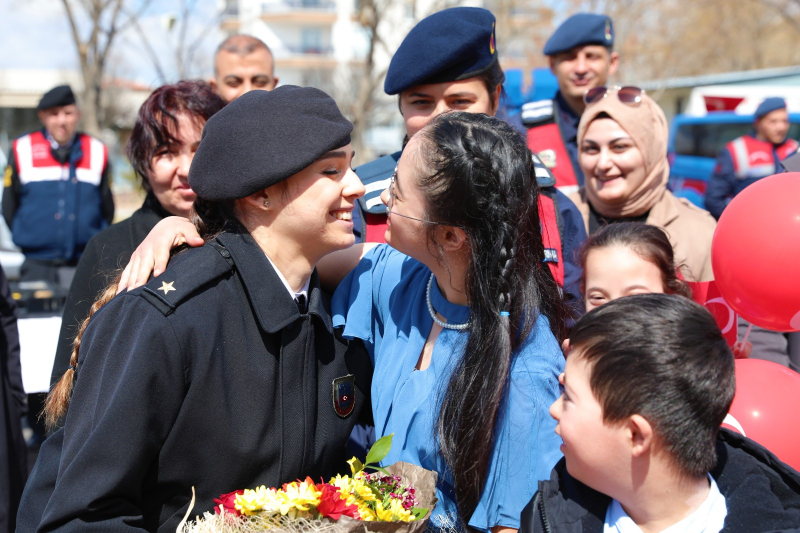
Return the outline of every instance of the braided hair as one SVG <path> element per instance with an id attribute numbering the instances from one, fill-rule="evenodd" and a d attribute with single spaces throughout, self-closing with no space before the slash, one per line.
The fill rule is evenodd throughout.
<path id="1" fill-rule="evenodd" d="M 459 513 L 466 524 L 476 507 L 486 479 L 493 440 L 485 437 L 494 433 L 498 410 L 507 387 L 514 352 L 529 336 L 539 315 L 547 317 L 553 333 L 560 342 L 565 336 L 566 308 L 554 279 L 545 263 L 538 207 L 539 192 L 531 156 L 523 138 L 505 122 L 482 114 L 458 112 L 439 115 L 419 133 L 427 171 L 418 184 L 425 197 L 428 220 L 463 228 L 471 251 L 465 285 L 470 308 L 470 329 L 465 348 L 441 397 L 437 434 L 441 452 L 453 476 Z M 436 246 L 433 227 L 428 226 L 428 246 Z"/>

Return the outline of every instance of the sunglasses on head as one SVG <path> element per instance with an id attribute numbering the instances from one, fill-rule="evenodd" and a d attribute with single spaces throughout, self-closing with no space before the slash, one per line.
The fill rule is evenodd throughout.
<path id="1" fill-rule="evenodd" d="M 632 86 L 621 87 L 617 86 L 610 88 L 604 86 L 600 86 L 586 91 L 583 98 L 586 105 L 590 105 L 599 102 L 608 95 L 612 91 L 616 92 L 618 100 L 625 105 L 637 106 L 641 103 L 643 94 L 645 94 L 645 90 Z"/>

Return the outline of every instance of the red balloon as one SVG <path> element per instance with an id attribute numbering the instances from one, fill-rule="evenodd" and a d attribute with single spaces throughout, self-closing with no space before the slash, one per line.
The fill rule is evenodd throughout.
<path id="1" fill-rule="evenodd" d="M 791 467 L 800 471 L 800 374 L 778 364 L 769 361 L 753 359 L 736 359 L 736 394 L 728 415 L 723 426 L 739 432 L 762 445 Z"/>
<path id="2" fill-rule="evenodd" d="M 800 331 L 800 173 L 784 173 L 761 179 L 749 186 L 736 196 L 725 209 L 717 225 L 712 244 L 712 266 L 717 285 L 724 298 L 739 315 L 755 325 L 778 331 Z"/>

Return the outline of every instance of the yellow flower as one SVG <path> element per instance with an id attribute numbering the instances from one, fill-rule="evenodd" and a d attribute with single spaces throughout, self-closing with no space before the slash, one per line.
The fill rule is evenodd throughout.
<path id="1" fill-rule="evenodd" d="M 348 476 L 342 476 L 337 474 L 335 478 L 330 478 L 329 484 L 338 487 L 342 493 L 350 492 L 351 487 L 353 483 L 352 479 Z"/>
<path id="2" fill-rule="evenodd" d="M 277 495 L 277 491 L 273 488 L 267 489 L 264 485 L 253 490 L 245 489 L 243 494 L 237 495 L 234 504 L 236 509 L 245 515 L 251 515 L 265 513 L 275 513 L 279 510 L 280 502 Z"/>
<path id="3" fill-rule="evenodd" d="M 350 458 L 347 462 L 351 469 L 351 473 L 354 474 L 354 475 L 363 470 L 363 465 L 360 460 L 355 457 Z"/>
<path id="4" fill-rule="evenodd" d="M 377 518 L 375 513 L 367 504 L 363 502 L 358 502 L 358 508 L 359 514 L 362 521 L 376 521 Z"/>
<path id="5" fill-rule="evenodd" d="M 316 488 L 315 484 L 307 478 L 304 482 L 293 482 L 285 485 L 283 490 L 277 493 L 280 500 L 280 511 L 283 516 L 289 515 L 291 518 L 306 517 L 311 507 L 318 505 L 321 494 Z"/>
<path id="6" fill-rule="evenodd" d="M 374 493 L 370 487 L 363 484 L 357 484 L 354 488 L 354 492 L 358 498 L 364 501 L 377 501 L 377 498 Z"/>
<path id="7" fill-rule="evenodd" d="M 392 522 L 409 522 L 414 520 L 414 518 L 410 511 L 404 509 L 400 500 L 391 500 L 390 506 L 388 509 L 384 509 L 382 503 L 378 502 L 376 506 L 376 516 L 379 521 Z"/>
<path id="8" fill-rule="evenodd" d="M 330 479 L 329 484 L 339 488 L 339 492 L 342 499 L 346 500 L 346 505 L 351 505 L 356 503 L 357 498 L 353 493 L 354 481 L 348 476 L 343 476 L 337 475 L 336 477 Z"/>

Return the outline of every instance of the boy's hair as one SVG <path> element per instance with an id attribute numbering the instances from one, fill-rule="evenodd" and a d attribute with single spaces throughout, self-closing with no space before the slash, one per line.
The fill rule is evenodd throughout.
<path id="1" fill-rule="evenodd" d="M 597 249 L 616 247 L 630 248 L 640 257 L 656 266 L 660 271 L 665 294 L 677 294 L 692 299 L 691 289 L 687 283 L 678 277 L 680 265 L 675 263 L 673 248 L 665 232 L 660 228 L 639 222 L 621 222 L 607 225 L 589 237 L 581 247 L 579 254 L 579 264 L 585 273 L 587 259 L 590 252 Z M 585 275 L 581 283 L 581 292 L 585 293 Z"/>
<path id="2" fill-rule="evenodd" d="M 682 473 L 694 477 L 704 477 L 716 464 L 715 440 L 721 424 L 731 405 L 735 390 L 734 358 L 713 317 L 705 308 L 683 297 L 664 294 L 643 294 L 616 299 L 589 312 L 577 322 L 570 335 L 571 352 L 589 363 L 591 371 L 590 388 L 603 409 L 604 422 L 608 424 L 618 423 L 635 414 L 643 416 L 654 428 L 655 434 Z"/>

